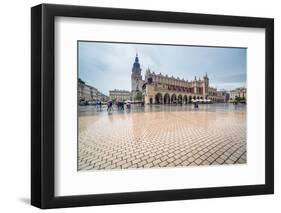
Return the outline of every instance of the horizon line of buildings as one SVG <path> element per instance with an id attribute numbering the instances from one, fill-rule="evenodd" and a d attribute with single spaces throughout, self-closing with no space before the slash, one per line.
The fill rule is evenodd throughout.
<path id="1" fill-rule="evenodd" d="M 171 76 L 165 75 L 161 73 L 157 74 L 155 72 L 151 72 L 149 68 L 146 71 L 144 79 L 142 77 L 138 55 L 136 55 L 131 74 L 131 91 L 127 90 L 117 89 L 109 90 L 109 96 L 105 95 L 92 86 L 86 84 L 82 79 L 78 78 L 78 93 L 79 101 L 90 101 L 95 102 L 99 101 L 104 102 L 109 100 L 120 101 L 128 101 L 126 100 L 134 101 L 136 96 L 140 94 L 145 104 L 159 104 L 182 103 L 190 103 L 192 99 L 207 99 L 213 102 L 233 102 L 237 97 L 246 100 L 247 89 L 244 87 L 240 87 L 229 91 L 222 89 L 217 91 L 217 88 L 209 86 L 209 78 L 207 73 L 201 78 L 197 79 L 196 77 L 190 81 Z"/>

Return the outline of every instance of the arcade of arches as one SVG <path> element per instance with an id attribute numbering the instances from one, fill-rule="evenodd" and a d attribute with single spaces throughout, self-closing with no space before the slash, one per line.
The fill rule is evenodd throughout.
<path id="1" fill-rule="evenodd" d="M 154 100 L 151 97 L 150 103 L 161 104 L 186 104 L 191 103 L 191 100 L 194 99 L 203 99 L 203 96 L 197 96 L 190 94 L 189 95 L 187 94 L 167 93 L 160 93 L 160 92 L 155 95 Z"/>

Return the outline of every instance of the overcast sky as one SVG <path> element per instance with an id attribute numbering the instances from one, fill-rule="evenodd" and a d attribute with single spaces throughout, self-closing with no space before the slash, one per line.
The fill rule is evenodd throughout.
<path id="1" fill-rule="evenodd" d="M 193 80 L 195 76 L 202 78 L 207 71 L 210 81 L 210 85 L 220 89 L 226 89 L 228 90 L 243 86 L 246 86 L 246 54 L 247 50 L 244 48 L 229 48 L 181 46 L 136 44 L 111 43 L 95 42 L 78 42 L 78 48 L 79 54 L 78 59 L 79 77 L 88 84 L 95 87 L 104 94 L 108 95 L 108 91 L 114 89 L 120 89 L 131 90 L 131 72 L 136 53 L 138 53 L 140 65 L 141 65 L 143 78 L 148 67 L 156 73 L 163 73 L 161 74 L 182 78 L 186 80 Z"/>

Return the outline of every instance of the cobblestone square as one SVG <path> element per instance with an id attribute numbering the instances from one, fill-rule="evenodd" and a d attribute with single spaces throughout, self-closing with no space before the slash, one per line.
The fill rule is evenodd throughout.
<path id="1" fill-rule="evenodd" d="M 247 162 L 246 139 L 246 111 L 201 111 L 183 110 L 181 111 L 161 111 L 139 112 L 113 112 L 112 114 L 104 113 L 82 116 L 78 117 L 79 132 L 78 141 L 78 171 L 87 170 L 126 169 L 170 167 L 202 166 L 228 164 L 244 164 Z"/>

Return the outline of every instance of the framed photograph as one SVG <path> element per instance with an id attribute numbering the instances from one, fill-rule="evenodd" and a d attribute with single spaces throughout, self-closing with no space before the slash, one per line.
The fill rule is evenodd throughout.
<path id="1" fill-rule="evenodd" d="M 126 9 L 42 4 L 31 8 L 31 84 L 32 135 L 31 146 L 31 204 L 40 208 L 52 208 L 97 205 L 130 203 L 269 194 L 274 193 L 274 20 L 270 18 L 245 17 Z"/>

